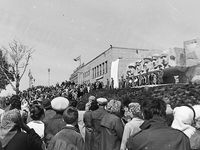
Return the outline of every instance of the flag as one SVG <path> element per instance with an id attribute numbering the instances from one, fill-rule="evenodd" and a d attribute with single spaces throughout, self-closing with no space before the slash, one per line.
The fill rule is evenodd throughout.
<path id="1" fill-rule="evenodd" d="M 81 56 L 78 56 L 78 57 L 73 60 L 76 61 L 81 60 Z"/>

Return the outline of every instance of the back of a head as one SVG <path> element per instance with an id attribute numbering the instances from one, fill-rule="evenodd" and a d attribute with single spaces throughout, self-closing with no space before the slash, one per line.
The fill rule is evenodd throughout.
<path id="1" fill-rule="evenodd" d="M 65 109 L 69 106 L 69 100 L 67 98 L 61 97 L 58 97 L 54 98 L 51 102 L 51 106 L 57 113 L 61 113 L 62 114 Z"/>
<path id="2" fill-rule="evenodd" d="M 146 120 L 148 120 L 153 118 L 153 116 L 166 117 L 166 104 L 163 100 L 159 99 L 156 99 L 151 97 L 147 97 L 143 102 L 141 106 L 141 109 L 143 113 L 145 121 Z"/>
<path id="3" fill-rule="evenodd" d="M 33 120 L 39 120 L 43 117 L 41 116 L 44 116 L 44 110 L 42 106 L 37 104 L 35 104 L 31 106 L 30 111 L 30 115 Z"/>
<path id="4" fill-rule="evenodd" d="M 42 102 L 42 106 L 43 104 L 44 109 L 49 110 L 47 109 L 52 109 L 51 105 L 51 101 L 48 99 L 44 99 Z"/>
<path id="5" fill-rule="evenodd" d="M 179 130 L 184 132 L 189 138 L 194 134 L 196 130 L 192 125 L 195 121 L 195 112 L 193 108 L 192 107 L 187 105 L 188 106 L 184 106 L 176 107 L 173 112 L 174 116 L 174 119 L 172 124 L 171 127 Z"/>
<path id="6" fill-rule="evenodd" d="M 128 107 L 129 107 L 129 111 L 131 112 L 132 118 L 138 117 L 139 118 L 143 119 L 142 112 L 141 113 L 141 108 L 139 107 L 141 107 L 139 103 L 135 102 L 131 102 L 133 103 L 130 103 Z"/>
<path id="7" fill-rule="evenodd" d="M 11 106 L 10 109 L 16 109 L 21 110 L 21 104 L 20 97 L 18 95 L 14 95 L 10 98 L 10 102 Z"/>
<path id="8" fill-rule="evenodd" d="M 89 110 L 94 111 L 98 109 L 99 107 L 97 101 L 96 100 L 91 102 L 91 106 Z"/>
<path id="9" fill-rule="evenodd" d="M 63 116 L 64 121 L 68 124 L 75 124 L 78 120 L 78 112 L 76 108 L 72 107 L 69 107 L 64 111 Z"/>
<path id="10" fill-rule="evenodd" d="M 120 116 L 121 112 L 121 110 L 122 106 L 121 101 L 115 100 L 110 100 L 107 104 L 106 109 L 107 111 L 113 114 L 118 115 Z"/>

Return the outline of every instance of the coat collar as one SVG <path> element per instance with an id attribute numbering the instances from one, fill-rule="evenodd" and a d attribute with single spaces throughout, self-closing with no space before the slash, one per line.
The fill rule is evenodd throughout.
<path id="1" fill-rule="evenodd" d="M 153 118 L 149 120 L 144 122 L 144 123 L 139 127 L 143 130 L 151 128 L 155 128 L 168 127 L 166 120 L 162 117 L 156 116 L 153 117 Z"/>
<path id="2" fill-rule="evenodd" d="M 76 127 L 70 126 L 65 126 L 63 129 L 73 130 L 77 132 L 78 133 L 79 133 L 78 129 Z"/>

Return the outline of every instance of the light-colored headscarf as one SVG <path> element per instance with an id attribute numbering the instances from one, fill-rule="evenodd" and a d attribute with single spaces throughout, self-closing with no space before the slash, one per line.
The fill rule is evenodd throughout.
<path id="1" fill-rule="evenodd" d="M 142 115 L 140 107 L 140 104 L 135 102 L 133 102 L 129 104 L 129 111 L 131 114 L 132 115 L 131 118 L 137 117 L 141 117 Z"/>
<path id="2" fill-rule="evenodd" d="M 14 136 L 17 132 L 17 130 L 12 130 L 17 124 L 20 118 L 20 114 L 19 110 L 15 109 L 8 111 L 2 114 L 0 120 L 0 138 L 2 143 L 2 147 L 5 147 L 8 143 Z"/>
<path id="3" fill-rule="evenodd" d="M 173 112 L 174 116 L 174 120 L 171 126 L 172 128 L 177 129 L 185 133 L 189 138 L 195 133 L 196 129 L 190 125 L 193 123 L 194 115 L 194 113 L 192 109 L 187 106 L 182 106 L 180 107 L 176 107 Z"/>
<path id="4" fill-rule="evenodd" d="M 106 109 L 108 112 L 113 113 L 120 113 L 121 107 L 121 101 L 115 100 L 110 100 L 107 104 Z"/>

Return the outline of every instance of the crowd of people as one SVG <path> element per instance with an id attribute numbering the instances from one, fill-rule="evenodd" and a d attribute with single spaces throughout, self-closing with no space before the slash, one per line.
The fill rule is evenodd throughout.
<path id="1" fill-rule="evenodd" d="M 85 86 L 76 86 L 68 82 L 64 82 L 54 87 L 40 87 L 29 89 L 21 93 L 19 96 L 15 95 L 5 100 L 5 104 L 0 106 L 0 150 L 21 150 L 25 149 L 36 150 L 86 150 L 143 150 L 147 149 L 152 150 L 196 150 L 200 149 L 200 120 L 199 89 L 199 85 L 190 84 L 188 85 L 174 85 L 167 87 L 158 87 L 150 89 L 146 88 L 139 90 L 132 90 L 134 94 L 132 95 L 129 94 L 130 101 L 126 101 L 117 96 L 117 92 L 122 95 L 121 91 L 105 90 L 113 94 L 113 98 L 109 97 L 103 89 L 104 95 L 92 95 L 95 91 L 88 93 Z M 82 100 L 87 97 L 86 101 Z"/>

